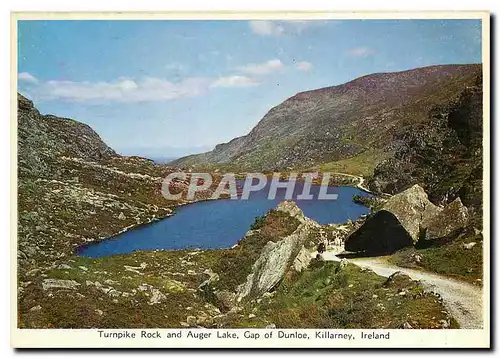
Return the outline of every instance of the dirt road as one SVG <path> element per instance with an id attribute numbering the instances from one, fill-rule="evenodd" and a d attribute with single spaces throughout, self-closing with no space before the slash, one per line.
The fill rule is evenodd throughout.
<path id="1" fill-rule="evenodd" d="M 385 262 L 380 258 L 363 258 L 349 259 L 348 261 L 361 267 L 369 268 L 379 275 L 387 277 L 398 270 L 415 280 L 419 280 L 426 289 L 440 294 L 446 307 L 459 324 L 461 328 L 471 329 L 483 327 L 483 292 L 482 288 L 465 282 L 428 272 L 395 266 Z M 323 258 L 328 261 L 340 261 L 336 254 L 337 253 L 328 251 L 323 254 Z"/>

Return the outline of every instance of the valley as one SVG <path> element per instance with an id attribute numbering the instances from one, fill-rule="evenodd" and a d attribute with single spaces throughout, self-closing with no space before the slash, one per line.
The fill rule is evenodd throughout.
<path id="1" fill-rule="evenodd" d="M 145 158 L 117 155 L 89 126 L 70 119 L 41 114 L 30 100 L 18 94 L 18 326 L 22 328 L 179 328 L 187 327 L 228 328 L 466 328 L 482 326 L 478 304 L 470 315 L 460 313 L 460 304 L 451 305 L 457 287 L 464 287 L 466 310 L 482 296 L 483 262 L 483 207 L 482 88 L 481 65 L 441 65 L 394 73 L 368 75 L 342 85 L 300 93 L 273 108 L 249 134 L 217 146 L 214 151 L 178 159 L 164 165 Z M 332 182 L 347 199 L 341 207 L 323 207 L 318 212 L 339 209 L 343 215 L 323 217 L 299 203 L 281 199 L 256 211 L 242 210 L 255 218 L 253 222 L 246 217 L 223 246 L 169 247 L 139 245 L 133 249 L 86 256 L 78 255 L 81 248 L 110 243 L 113 236 L 132 234 L 174 219 L 182 221 L 183 205 L 212 208 L 192 214 L 204 218 L 211 212 L 221 212 L 229 218 L 237 209 L 208 201 L 223 173 L 230 170 L 243 175 L 248 172 L 332 172 Z M 182 169 L 189 177 L 171 185 L 178 192 L 187 192 L 190 173 L 207 169 L 216 179 L 210 188 L 196 193 L 194 200 L 167 201 L 160 193 L 163 177 Z M 355 195 L 370 195 L 374 194 L 374 204 L 367 209 L 352 201 Z M 326 243 L 327 251 L 317 256 L 320 243 Z M 132 241 L 148 240 L 148 234 L 135 236 Z M 211 235 L 220 240 L 220 230 L 214 230 Z M 191 225 L 189 217 L 179 225 Z M 451 291 L 442 288 L 452 281 Z"/>

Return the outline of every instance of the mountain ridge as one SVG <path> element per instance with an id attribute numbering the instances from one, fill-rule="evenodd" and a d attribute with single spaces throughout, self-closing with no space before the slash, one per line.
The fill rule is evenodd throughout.
<path id="1" fill-rule="evenodd" d="M 320 164 L 352 157 L 373 149 L 386 153 L 394 151 L 393 140 L 405 126 L 426 120 L 427 114 L 434 106 L 444 104 L 459 96 L 461 90 L 472 82 L 481 71 L 481 64 L 470 65 L 437 65 L 397 72 L 384 72 L 363 76 L 343 84 L 298 93 L 271 109 L 248 134 L 236 138 L 226 143 L 218 144 L 213 151 L 184 157 L 171 162 L 171 165 L 182 167 L 218 167 L 246 171 L 250 170 L 271 171 L 308 168 Z"/>

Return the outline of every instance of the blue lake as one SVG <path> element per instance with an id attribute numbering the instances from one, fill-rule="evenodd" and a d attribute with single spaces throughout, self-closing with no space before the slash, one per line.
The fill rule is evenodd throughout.
<path id="1" fill-rule="evenodd" d="M 91 257 L 99 257 L 111 255 L 129 253 L 139 250 L 202 248 L 228 248 L 234 245 L 247 232 L 257 216 L 261 216 L 285 200 L 285 189 L 278 189 L 275 200 L 268 200 L 268 187 L 251 194 L 248 200 L 240 200 L 226 199 L 198 202 L 177 208 L 174 215 L 148 225 L 138 227 L 110 239 L 80 247 L 76 254 Z M 303 183 L 297 182 L 292 198 L 303 211 L 305 215 L 315 220 L 321 224 L 345 222 L 349 219 L 354 220 L 364 214 L 368 213 L 369 209 L 352 201 L 353 195 L 370 195 L 358 189 L 351 187 L 328 187 L 328 194 L 338 194 L 337 200 L 317 200 L 320 186 L 312 186 L 311 191 L 315 199 L 311 200 L 297 200 L 296 196 L 302 192 Z"/>

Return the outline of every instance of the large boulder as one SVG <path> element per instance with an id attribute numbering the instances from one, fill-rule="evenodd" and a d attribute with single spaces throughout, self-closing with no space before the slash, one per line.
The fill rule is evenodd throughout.
<path id="1" fill-rule="evenodd" d="M 293 233 L 276 242 L 269 241 L 262 250 L 259 257 L 252 267 L 252 271 L 247 277 L 247 281 L 237 288 L 237 301 L 241 301 L 244 297 L 257 297 L 273 289 L 281 280 L 289 268 L 293 265 L 302 268 L 310 262 L 302 262 L 305 258 L 304 256 L 303 245 L 312 229 L 319 227 L 316 222 L 305 217 L 300 209 L 292 202 L 288 201 L 279 205 L 277 209 L 283 211 L 290 213 L 302 222 Z M 297 261 L 295 259 L 302 253 Z"/>
<path id="2" fill-rule="evenodd" d="M 431 220 L 443 210 L 430 202 L 423 188 L 416 184 L 410 188 L 390 198 L 379 211 L 367 219 L 365 223 L 348 237 L 345 242 L 345 250 L 350 251 L 372 253 L 377 253 L 377 254 L 394 252 L 404 247 L 413 245 L 418 241 L 422 227 L 431 221 Z"/>
<path id="3" fill-rule="evenodd" d="M 442 211 L 427 222 L 425 226 L 425 235 L 423 235 L 423 239 L 428 240 L 432 240 L 445 237 L 463 228 L 468 224 L 469 216 L 468 209 L 462 204 L 461 200 L 458 196 L 454 201 L 446 206 Z"/>
<path id="4" fill-rule="evenodd" d="M 384 205 L 382 209 L 393 214 L 403 227 L 408 233 L 412 239 L 413 243 L 417 242 L 419 238 L 421 225 L 428 222 L 439 213 L 442 209 L 436 206 L 430 202 L 426 193 L 422 187 L 417 184 L 408 189 L 390 198 Z"/>

